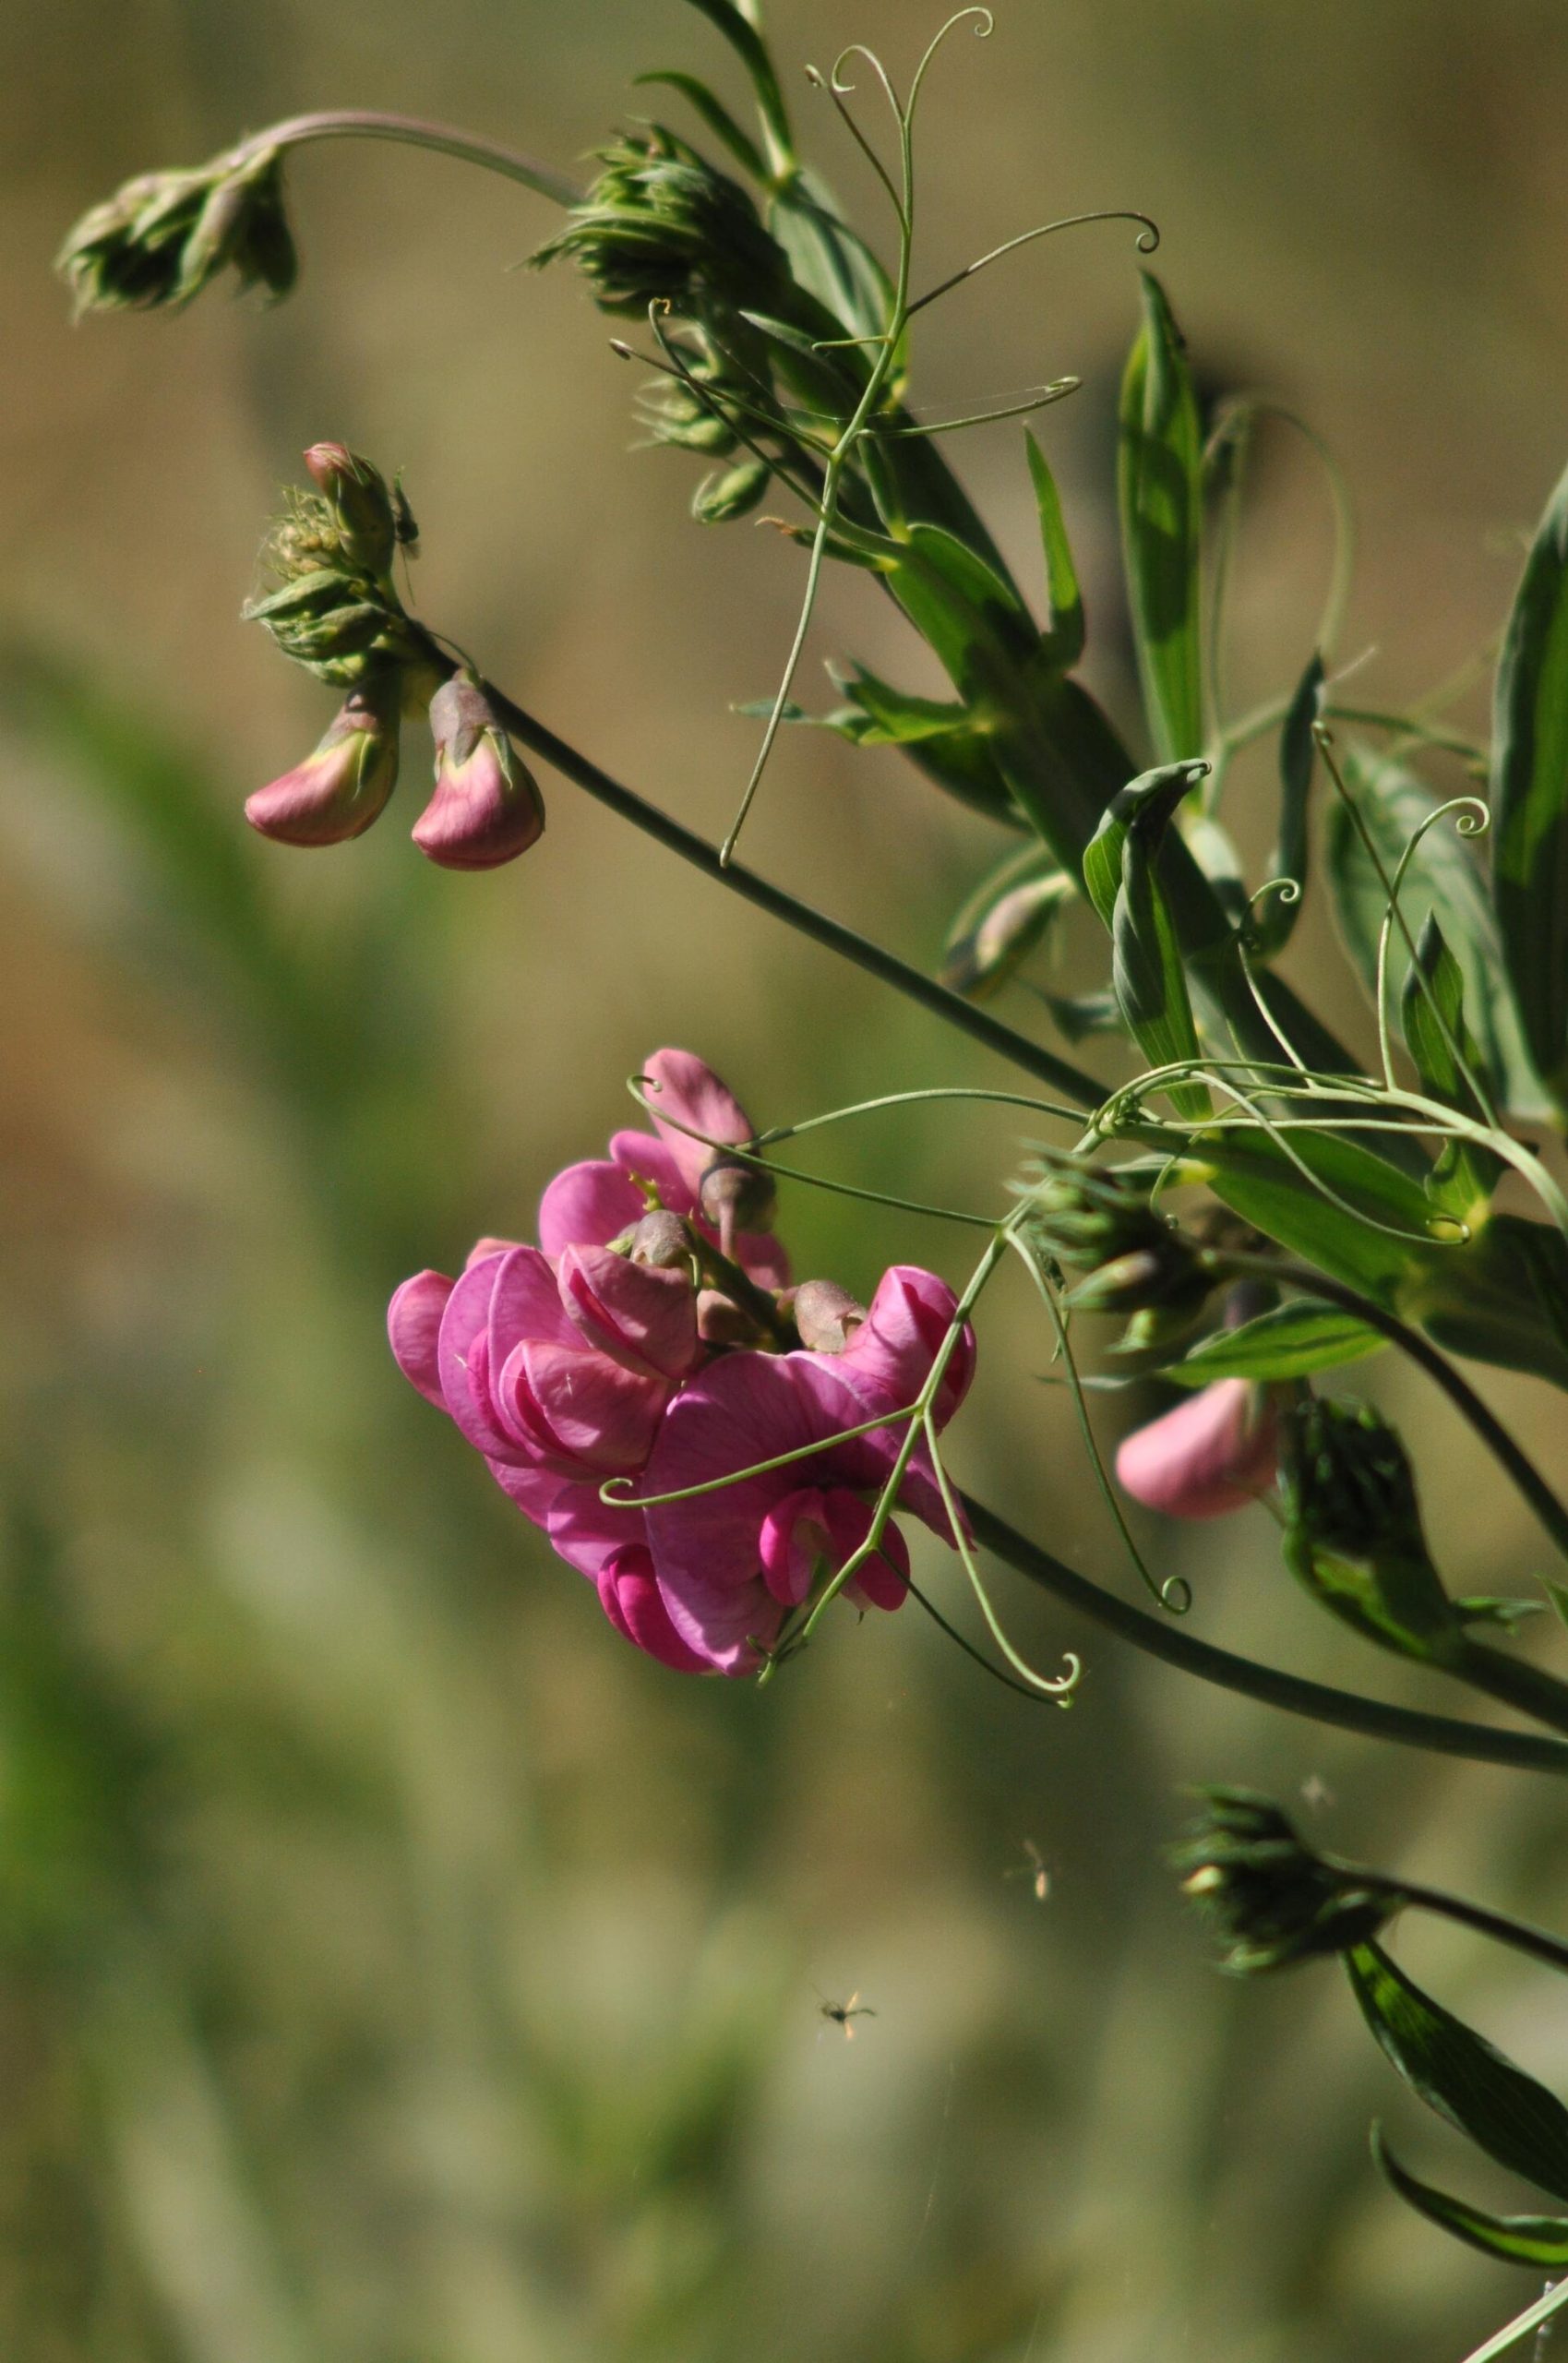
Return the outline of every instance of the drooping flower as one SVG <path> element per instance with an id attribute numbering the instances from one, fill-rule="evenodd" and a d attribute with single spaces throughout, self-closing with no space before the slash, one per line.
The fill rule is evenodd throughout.
<path id="1" fill-rule="evenodd" d="M 398 775 L 401 685 L 397 672 L 375 674 L 352 690 L 314 752 L 305 761 L 248 798 L 245 817 L 258 833 L 279 842 L 300 846 L 335 846 L 358 836 L 376 821 L 390 797 Z"/>
<path id="2" fill-rule="evenodd" d="M 1278 1420 L 1275 1401 L 1267 1390 L 1241 1378 L 1217 1380 L 1127 1437 L 1117 1451 L 1115 1474 L 1125 1491 L 1144 1505 L 1179 1518 L 1206 1520 L 1245 1508 L 1274 1482 L 1277 1471 Z"/>
<path id="3" fill-rule="evenodd" d="M 436 691 L 428 711 L 436 749 L 436 790 L 412 831 L 413 842 L 427 858 L 443 868 L 468 870 L 492 870 L 516 858 L 536 842 L 545 828 L 545 810 L 536 781 L 516 751 L 483 687 L 472 675 L 459 672 Z"/>

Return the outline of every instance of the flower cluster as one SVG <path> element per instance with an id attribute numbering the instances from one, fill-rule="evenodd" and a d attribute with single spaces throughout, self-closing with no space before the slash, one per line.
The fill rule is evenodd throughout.
<path id="1" fill-rule="evenodd" d="M 469 870 L 495 868 L 534 844 L 545 824 L 539 787 L 508 736 L 489 691 L 466 669 L 455 672 L 429 635 L 407 615 L 390 576 L 394 556 L 417 537 L 401 486 L 389 487 L 371 462 L 329 441 L 307 450 L 304 462 L 317 490 L 297 494 L 271 534 L 263 558 L 278 586 L 245 611 L 267 629 L 283 654 L 348 695 L 314 753 L 247 799 L 246 819 L 263 835 L 295 846 L 336 845 L 360 835 L 383 811 L 399 777 L 401 717 L 426 707 L 436 751 L 436 791 L 411 833 L 421 852 L 441 867 Z"/>
<path id="2" fill-rule="evenodd" d="M 297 258 L 284 207 L 281 150 L 246 143 L 199 168 L 137 175 L 76 223 L 55 262 L 72 287 L 78 318 L 85 312 L 184 306 L 230 266 L 235 270 L 242 292 L 258 284 L 275 300 L 290 292 L 297 273 Z"/>
<path id="3" fill-rule="evenodd" d="M 647 1062 L 655 1131 L 617 1133 L 605 1158 L 568 1167 L 544 1192 L 537 1247 L 484 1239 L 457 1280 L 425 1270 L 396 1291 L 388 1318 L 393 1353 L 413 1385 L 448 1413 L 521 1511 L 546 1532 L 558 1555 L 594 1581 L 606 1616 L 627 1638 L 673 1668 L 746 1674 L 758 1669 L 789 1615 L 866 1545 L 902 1440 L 898 1426 L 872 1426 L 915 1404 L 953 1323 L 957 1302 L 945 1282 L 914 1266 L 886 1272 L 868 1310 L 828 1282 L 791 1289 L 784 1251 L 770 1230 L 767 1178 L 732 1154 L 755 1137 L 747 1113 L 707 1065 L 688 1052 L 662 1049 Z M 907 1594 L 908 1548 L 892 1518 L 844 1589 L 854 1605 L 894 1610 Z M 898 1504 L 950 1541 L 952 1535 L 930 1459 L 917 1450 L 901 1481 Z M 946 1365 L 931 1409 L 940 1425 L 959 1407 L 974 1370 L 974 1340 L 965 1328 Z"/>

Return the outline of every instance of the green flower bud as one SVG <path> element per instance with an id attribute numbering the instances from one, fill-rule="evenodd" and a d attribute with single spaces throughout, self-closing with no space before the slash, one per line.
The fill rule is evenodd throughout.
<path id="1" fill-rule="evenodd" d="M 746 189 L 657 126 L 643 134 L 627 136 L 599 152 L 604 168 L 563 231 L 532 258 L 536 268 L 564 257 L 578 264 L 602 310 L 641 317 L 652 304 L 667 305 L 676 316 L 701 318 L 710 306 L 765 305 L 768 291 L 789 281 L 788 258 L 763 225 Z"/>
<path id="2" fill-rule="evenodd" d="M 1145 1189 L 1139 1182 L 1080 1164 L 1065 1163 L 1047 1167 L 1025 1192 L 1029 1201 L 1028 1235 L 1036 1251 L 1063 1272 L 1084 1275 L 1068 1300 L 1084 1311 L 1131 1313 L 1155 1307 L 1197 1311 L 1210 1292 L 1214 1282 L 1203 1266 L 1197 1243 L 1150 1206 Z"/>
<path id="3" fill-rule="evenodd" d="M 696 521 L 712 525 L 738 520 L 756 508 L 769 486 L 772 472 L 765 462 L 750 457 L 729 469 L 708 475 L 699 486 L 692 499 L 692 513 Z"/>
<path id="4" fill-rule="evenodd" d="M 737 447 L 737 437 L 724 416 L 703 402 L 697 392 L 682 379 L 657 378 L 639 397 L 639 414 L 652 441 L 715 458 L 728 457 Z M 702 366 L 693 366 L 690 375 L 701 383 L 712 383 L 716 395 L 721 391 L 717 375 Z"/>
<path id="5" fill-rule="evenodd" d="M 288 293 L 297 274 L 297 258 L 283 201 L 281 152 L 274 149 L 228 151 L 200 169 L 139 175 L 82 218 L 67 236 L 55 265 L 73 289 L 77 317 L 90 311 L 181 306 L 188 302 L 227 267 L 233 267 L 242 289 L 259 284 L 275 299 Z"/>
<path id="6" fill-rule="evenodd" d="M 1182 1890 L 1201 1907 L 1225 1949 L 1224 1967 L 1239 1975 L 1274 1970 L 1311 1958 L 1339 1953 L 1373 1938 L 1407 1899 L 1398 1887 L 1313 1850 L 1303 1841 L 1286 1815 L 1266 1798 L 1245 1790 L 1216 1788 L 1201 1792 L 1204 1810 L 1168 1855 L 1173 1866 L 1183 1874 Z"/>
<path id="7" fill-rule="evenodd" d="M 400 529 L 400 515 L 383 477 L 372 463 L 335 441 L 314 444 L 304 455 L 305 466 L 320 491 L 331 517 L 341 554 L 351 567 L 377 576 L 385 573 L 390 565 L 401 538 L 417 538 L 410 514 L 405 535 Z"/>
<path id="8" fill-rule="evenodd" d="M 1409 1460 L 1396 1433 L 1370 1405 L 1309 1397 L 1287 1412 L 1281 1430 L 1282 1475 L 1287 1515 L 1284 1550 L 1287 1565 L 1313 1596 L 1363 1636 L 1402 1654 L 1430 1661 L 1454 1662 L 1464 1653 L 1464 1623 L 1442 1584 L 1426 1546 Z"/>

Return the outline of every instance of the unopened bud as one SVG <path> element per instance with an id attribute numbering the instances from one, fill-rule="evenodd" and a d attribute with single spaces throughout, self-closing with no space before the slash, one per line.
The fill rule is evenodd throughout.
<path id="1" fill-rule="evenodd" d="M 1044 876 L 1025 881 L 987 905 L 977 918 L 963 913 L 945 949 L 940 981 L 974 1002 L 986 1002 L 1000 991 L 1042 942 L 1055 917 L 1073 893 L 1065 873 L 1054 870 Z"/>
<path id="2" fill-rule="evenodd" d="M 700 523 L 715 524 L 736 521 L 759 506 L 773 474 L 767 462 L 750 457 L 733 467 L 707 476 L 698 487 L 691 503 L 692 515 Z"/>
<path id="3" fill-rule="evenodd" d="M 1275 1970 L 1313 1957 L 1343 1952 L 1372 1939 L 1407 1899 L 1395 1885 L 1307 1846 L 1284 1813 L 1267 1799 L 1248 1791 L 1215 1788 L 1203 1793 L 1203 1811 L 1184 1840 L 1169 1851 L 1172 1866 L 1183 1873 L 1182 1890 L 1202 1907 L 1225 1948 L 1225 1967 L 1236 1973 Z"/>
<path id="4" fill-rule="evenodd" d="M 729 1242 L 734 1231 L 765 1231 L 772 1219 L 777 1197 L 773 1178 L 763 1169 L 723 1154 L 714 1158 L 702 1174 L 699 1193 L 700 1209 L 704 1218 L 717 1229 L 725 1253 L 730 1252 Z"/>
<path id="5" fill-rule="evenodd" d="M 629 1235 L 628 1253 L 634 1263 L 660 1269 L 678 1268 L 690 1263 L 693 1252 L 690 1235 L 684 1218 L 664 1209 L 655 1209 L 640 1218 Z"/>
<path id="6" fill-rule="evenodd" d="M 697 1294 L 697 1313 L 699 1336 L 705 1344 L 715 1347 L 755 1347 L 760 1339 L 759 1325 L 752 1316 L 721 1291 L 705 1288 Z"/>
<path id="7" fill-rule="evenodd" d="M 261 622 L 282 654 L 333 686 L 353 687 L 393 665 L 417 660 L 426 645 L 398 604 L 367 579 L 345 573 L 329 564 L 303 573 L 241 610 L 245 620 Z"/>
<path id="8" fill-rule="evenodd" d="M 1079 1164 L 1050 1165 L 1028 1190 L 1030 1239 L 1045 1257 L 1065 1271 L 1084 1275 L 1068 1301 L 1084 1311 L 1133 1313 L 1155 1307 L 1180 1309 L 1201 1306 L 1214 1286 L 1195 1242 L 1151 1207 L 1144 1185 Z"/>
<path id="9" fill-rule="evenodd" d="M 399 519 L 392 497 L 379 471 L 369 462 L 339 442 L 324 441 L 312 446 L 304 454 L 304 464 L 327 502 L 336 526 L 342 553 L 351 565 L 373 575 L 384 574 L 391 563 L 400 538 Z M 412 516 L 408 525 L 413 538 Z"/>
<path id="10" fill-rule="evenodd" d="M 545 812 L 537 785 L 509 738 L 485 691 L 471 674 L 456 673 L 430 702 L 430 724 L 436 745 L 436 792 L 411 833 L 420 850 L 439 866 L 462 870 L 489 870 L 516 858 L 535 842 L 545 827 Z"/>
<path id="11" fill-rule="evenodd" d="M 1287 1517 L 1283 1552 L 1287 1565 L 1311 1594 L 1358 1632 L 1399 1653 L 1430 1661 L 1452 1662 L 1465 1651 L 1464 1623 L 1432 1564 L 1424 1537 L 1410 1465 L 1398 1435 L 1370 1405 L 1311 1396 L 1290 1409 L 1281 1424 L 1281 1456 Z"/>
<path id="12" fill-rule="evenodd" d="M 314 753 L 306 761 L 252 796 L 245 804 L 245 818 L 259 833 L 278 842 L 305 846 L 333 845 L 350 840 L 367 829 L 384 808 L 395 786 L 399 762 L 399 686 L 394 677 L 383 677 L 352 691 Z"/>
<path id="13" fill-rule="evenodd" d="M 284 208 L 280 150 L 240 148 L 198 169 L 139 174 L 78 222 L 61 250 L 55 266 L 73 288 L 78 317 L 88 311 L 177 306 L 188 302 L 227 266 L 235 269 L 242 289 L 259 284 L 276 298 L 290 291 L 297 272 L 297 258 Z"/>
<path id="14" fill-rule="evenodd" d="M 854 1333 L 867 1318 L 867 1308 L 838 1283 L 829 1280 L 810 1280 L 801 1283 L 794 1292 L 791 1309 L 803 1348 L 827 1354 L 844 1351 Z"/>

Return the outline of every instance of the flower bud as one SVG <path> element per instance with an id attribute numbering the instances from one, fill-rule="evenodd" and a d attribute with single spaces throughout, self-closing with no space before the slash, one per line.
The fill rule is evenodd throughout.
<path id="1" fill-rule="evenodd" d="M 347 574 L 328 564 L 296 576 L 262 599 L 248 603 L 241 612 L 245 620 L 261 622 L 282 654 L 333 686 L 354 687 L 393 665 L 417 660 L 425 645 L 399 605 L 366 578 Z"/>
<path id="2" fill-rule="evenodd" d="M 471 674 L 458 673 L 448 680 L 430 702 L 430 724 L 436 745 L 436 792 L 411 833 L 421 851 L 441 867 L 478 871 L 499 866 L 525 851 L 542 834 L 545 811 L 535 781 L 517 754 L 483 688 Z"/>
<path id="3" fill-rule="evenodd" d="M 1183 1308 L 1201 1305 L 1214 1284 L 1201 1265 L 1196 1242 L 1150 1207 L 1145 1191 L 1137 1182 L 1079 1164 L 1065 1163 L 1047 1167 L 1029 1188 L 1029 1235 L 1037 1251 L 1062 1270 L 1084 1275 L 1068 1301 L 1085 1311 L 1131 1313 L 1156 1307 Z"/>
<path id="4" fill-rule="evenodd" d="M 281 152 L 275 149 L 245 150 L 242 147 L 198 169 L 138 175 L 82 218 L 68 235 L 55 264 L 74 291 L 76 313 L 186 304 L 226 267 L 233 265 L 243 289 L 259 283 L 276 299 L 290 291 L 297 272 L 297 258 L 283 204 Z"/>
<path id="5" fill-rule="evenodd" d="M 765 1170 L 723 1155 L 714 1158 L 701 1175 L 698 1202 L 703 1218 L 718 1230 L 723 1253 L 730 1254 L 735 1231 L 758 1232 L 767 1230 L 776 1205 L 776 1184 Z"/>
<path id="6" fill-rule="evenodd" d="M 352 691 L 313 754 L 305 762 L 254 794 L 245 805 L 245 818 L 260 834 L 280 842 L 306 847 L 342 843 L 362 834 L 379 816 L 395 786 L 399 763 L 399 688 L 395 676 L 383 676 Z"/>
<path id="7" fill-rule="evenodd" d="M 1442 1584 L 1426 1546 L 1409 1460 L 1396 1433 L 1371 1406 L 1323 1397 L 1310 1397 L 1292 1408 L 1282 1424 L 1282 1459 L 1287 1517 L 1284 1549 L 1287 1565 L 1312 1595 L 1361 1635 L 1406 1656 L 1450 1663 L 1464 1652 L 1464 1623 Z"/>
<path id="8" fill-rule="evenodd" d="M 391 563 L 400 538 L 399 521 L 392 497 L 377 468 L 340 443 L 328 441 L 315 444 L 304 453 L 304 465 L 321 493 L 332 515 L 342 554 L 352 566 L 376 576 L 385 573 Z"/>
<path id="9" fill-rule="evenodd" d="M 690 384 L 684 378 L 655 378 L 640 398 L 638 414 L 654 442 L 718 459 L 726 458 L 737 449 L 737 436 L 725 416 L 704 402 L 697 388 L 712 385 L 716 394 L 722 386 L 716 371 L 700 361 L 689 366 Z"/>
<path id="10" fill-rule="evenodd" d="M 565 257 L 576 261 L 604 311 L 643 317 L 652 303 L 669 306 L 676 315 L 701 314 L 710 296 L 717 294 L 728 304 L 767 307 L 770 289 L 788 283 L 790 270 L 784 251 L 764 227 L 746 189 L 656 128 L 622 138 L 599 152 L 604 168 L 560 233 L 532 258 L 536 268 Z"/>
<path id="11" fill-rule="evenodd" d="M 1277 1805 L 1249 1791 L 1216 1788 L 1201 1793 L 1205 1809 L 1168 1858 L 1183 1873 L 1182 1890 L 1205 1912 L 1226 1949 L 1225 1968 L 1242 1974 L 1275 1969 L 1316 1956 L 1343 1952 L 1374 1938 L 1406 1900 L 1400 1889 L 1308 1847 Z"/>
<path id="12" fill-rule="evenodd" d="M 628 1250 L 631 1262 L 658 1269 L 676 1269 L 690 1265 L 693 1252 L 691 1239 L 684 1218 L 664 1209 L 656 1209 L 642 1217 L 631 1232 Z"/>
<path id="13" fill-rule="evenodd" d="M 773 472 L 764 461 L 749 457 L 730 468 L 706 476 L 696 489 L 691 505 L 693 517 L 700 522 L 713 524 L 736 521 L 755 509 L 768 488 Z"/>
<path id="14" fill-rule="evenodd" d="M 836 1354 L 845 1350 L 853 1335 L 868 1317 L 867 1308 L 840 1285 L 831 1280 L 812 1280 L 801 1283 L 794 1292 L 791 1309 L 803 1347 L 810 1350 Z"/>

